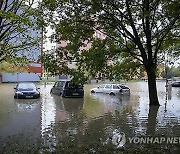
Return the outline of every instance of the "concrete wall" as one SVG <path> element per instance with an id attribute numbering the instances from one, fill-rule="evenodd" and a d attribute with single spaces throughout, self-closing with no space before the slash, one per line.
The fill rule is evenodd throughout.
<path id="1" fill-rule="evenodd" d="M 73 79 L 73 76 L 69 75 L 58 75 L 56 76 L 55 77 L 55 81 L 60 81 L 65 80 L 65 81 L 69 80 L 69 81 Z"/>
<path id="2" fill-rule="evenodd" d="M 178 81 L 180 81 L 180 77 L 173 77 L 173 80 Z"/>
<path id="3" fill-rule="evenodd" d="M 35 82 L 39 82 L 40 80 L 41 73 L 4 73 L 6 74 L 2 74 L 2 82 L 24 82 L 28 81 Z"/>

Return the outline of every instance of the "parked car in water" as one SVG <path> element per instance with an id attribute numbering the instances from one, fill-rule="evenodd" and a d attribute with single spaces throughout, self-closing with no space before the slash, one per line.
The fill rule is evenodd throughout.
<path id="1" fill-rule="evenodd" d="M 117 108 L 117 105 L 119 108 L 119 105 L 122 105 L 130 103 L 130 95 L 116 95 L 116 97 L 111 97 L 111 95 L 109 95 L 102 93 L 92 93 L 90 94 L 93 99 L 97 101 L 107 105 L 107 106 L 110 105 L 112 107 L 113 106 Z"/>
<path id="2" fill-rule="evenodd" d="M 176 81 L 171 84 L 173 88 L 174 87 L 180 87 L 180 81 Z"/>
<path id="3" fill-rule="evenodd" d="M 28 82 L 23 82 L 25 83 L 21 82 L 23 83 L 18 83 L 14 89 L 15 89 L 14 99 L 15 98 L 39 98 L 40 96 L 39 88 L 36 87 L 34 83 Z"/>
<path id="4" fill-rule="evenodd" d="M 66 81 L 66 80 L 64 81 L 56 81 L 53 87 L 50 92 L 51 93 L 57 95 L 59 95 L 63 97 L 84 97 L 84 92 L 83 85 L 79 84 L 74 84 L 70 81 Z"/>
<path id="5" fill-rule="evenodd" d="M 125 86 L 127 85 L 122 84 L 118 86 L 122 89 L 119 91 L 123 94 L 130 94 L 130 90 L 129 87 Z"/>
<path id="6" fill-rule="evenodd" d="M 105 84 L 101 85 L 96 88 L 91 89 L 90 92 L 93 93 L 106 93 L 110 95 L 124 94 L 128 94 L 128 95 L 130 94 L 130 90 L 127 86 L 123 85 L 115 84 Z"/>

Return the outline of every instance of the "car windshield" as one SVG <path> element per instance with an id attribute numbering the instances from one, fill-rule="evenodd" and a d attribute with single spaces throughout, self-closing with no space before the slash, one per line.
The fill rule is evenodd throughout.
<path id="1" fill-rule="evenodd" d="M 121 87 L 123 89 L 129 89 L 127 86 L 123 85 L 119 85 L 119 87 Z"/>
<path id="2" fill-rule="evenodd" d="M 19 85 L 18 83 L 17 89 L 21 91 L 23 90 L 24 91 L 29 91 L 37 89 L 36 88 L 36 86 L 32 83 L 20 83 Z"/>
<path id="3" fill-rule="evenodd" d="M 64 81 L 59 81 L 55 83 L 54 87 L 63 87 L 66 82 Z"/>
<path id="4" fill-rule="evenodd" d="M 103 89 L 105 86 L 106 85 L 101 85 L 98 87 Z"/>
<path id="5" fill-rule="evenodd" d="M 120 89 L 117 85 L 113 85 L 113 89 Z"/>
<path id="6" fill-rule="evenodd" d="M 84 87 L 80 84 L 74 84 L 70 82 L 69 81 L 66 85 L 66 88 L 72 88 L 73 89 L 82 88 Z"/>

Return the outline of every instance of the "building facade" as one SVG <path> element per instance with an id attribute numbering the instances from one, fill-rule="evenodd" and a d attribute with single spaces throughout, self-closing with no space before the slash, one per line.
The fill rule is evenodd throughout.
<path id="1" fill-rule="evenodd" d="M 42 65 L 41 63 L 34 62 L 28 65 L 29 66 L 24 66 L 23 69 L 21 67 L 21 70 L 24 70 L 20 72 L 21 71 L 17 71 L 10 73 L 3 73 L 1 76 L 1 82 L 5 83 L 8 82 L 29 82 L 27 81 L 35 82 L 39 82 L 41 78 L 42 72 L 43 72 Z M 15 68 L 15 66 L 11 66 L 14 68 Z"/>

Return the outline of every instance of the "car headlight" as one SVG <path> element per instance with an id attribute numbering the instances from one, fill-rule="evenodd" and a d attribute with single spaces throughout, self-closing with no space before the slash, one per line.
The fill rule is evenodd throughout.
<path id="1" fill-rule="evenodd" d="M 37 91 L 36 90 L 34 94 L 39 94 L 41 93 Z"/>
<path id="2" fill-rule="evenodd" d="M 23 95 L 23 93 L 19 91 L 16 91 L 16 94 L 21 95 Z"/>

